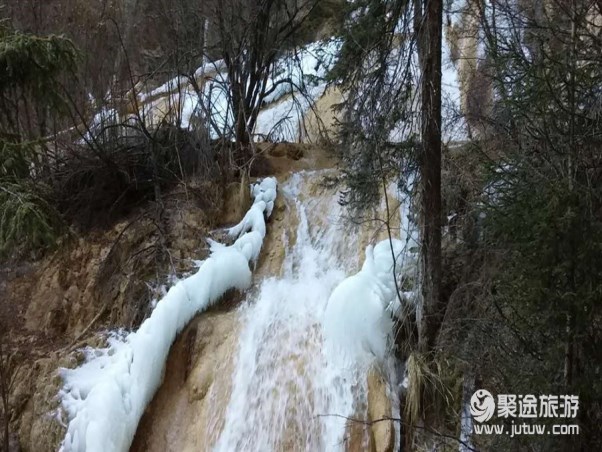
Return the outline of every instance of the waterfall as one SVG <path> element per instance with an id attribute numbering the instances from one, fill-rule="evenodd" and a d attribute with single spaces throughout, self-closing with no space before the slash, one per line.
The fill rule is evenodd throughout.
<path id="1" fill-rule="evenodd" d="M 365 245 L 365 236 L 359 227 L 343 224 L 337 194 L 318 188 L 320 173 L 295 173 L 281 190 L 293 212 L 287 213 L 296 216 L 297 229 L 284 234 L 285 257 L 280 276 L 269 276 L 259 282 L 240 308 L 241 329 L 230 397 L 225 413 L 224 426 L 214 447 L 215 451 L 265 451 L 288 450 L 329 451 L 356 449 L 367 450 L 370 439 L 369 427 L 349 419 L 366 420 L 368 408 L 367 366 L 360 362 L 353 366 L 340 366 L 324 345 L 322 323 L 328 299 L 334 288 L 346 277 L 358 270 L 361 253 Z M 382 363 L 389 387 L 395 387 L 396 379 L 392 363 Z"/>
<path id="2" fill-rule="evenodd" d="M 305 451 L 392 451 L 399 443 L 398 424 L 382 418 L 399 418 L 397 365 L 390 348 L 392 323 L 389 312 L 396 312 L 399 305 L 392 283 L 392 250 L 401 248 L 401 240 L 381 242 L 388 236 L 381 223 L 371 222 L 355 225 L 344 217 L 345 211 L 338 203 L 338 192 L 321 185 L 325 175 L 336 175 L 335 170 L 295 172 L 279 185 L 277 203 L 264 206 L 273 210 L 259 259 L 254 263 L 254 253 L 248 253 L 253 269 L 253 286 L 233 308 L 220 309 L 197 316 L 180 335 L 172 347 L 162 385 L 138 427 L 131 452 L 198 451 L 236 452 Z M 250 210 L 239 226 L 228 230 L 234 237 L 262 219 Z M 391 225 L 399 231 L 403 218 L 396 213 Z M 237 239 L 242 251 L 252 240 L 250 234 L 247 240 Z M 374 217 L 384 217 L 381 206 L 374 209 Z M 400 270 L 409 263 L 397 262 Z"/>

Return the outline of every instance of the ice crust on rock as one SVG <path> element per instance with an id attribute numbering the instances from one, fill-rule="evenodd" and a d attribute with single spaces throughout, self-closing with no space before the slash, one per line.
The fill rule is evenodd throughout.
<path id="1" fill-rule="evenodd" d="M 277 182 L 275 178 L 267 178 L 252 186 L 253 204 L 241 222 L 229 230 L 230 235 L 237 238 L 230 247 L 210 240 L 210 257 L 203 261 L 195 274 L 177 282 L 157 304 L 151 314 L 142 324 L 138 330 L 127 334 L 111 334 L 107 347 L 102 349 L 87 349 L 85 363 L 74 369 L 60 369 L 64 384 L 59 395 L 68 419 L 67 431 L 60 450 L 66 452 L 85 452 L 128 451 L 140 418 L 161 383 L 165 364 L 171 346 L 177 335 L 195 316 L 213 304 L 228 290 L 233 288 L 243 290 L 251 285 L 251 271 L 248 265 L 258 258 L 266 232 L 265 218 L 270 216 L 276 196 Z"/>

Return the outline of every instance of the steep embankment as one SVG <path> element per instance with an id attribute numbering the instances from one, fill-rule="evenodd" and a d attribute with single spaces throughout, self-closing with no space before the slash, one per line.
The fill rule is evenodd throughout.
<path id="1" fill-rule="evenodd" d="M 164 195 L 168 262 L 163 266 L 157 266 L 157 251 L 160 238 L 154 219 L 154 205 L 142 206 L 129 217 L 108 230 L 97 230 L 87 235 L 63 243 L 57 252 L 32 263 L 6 267 L 0 272 L 0 292 L 3 326 L 6 332 L 3 351 L 10 351 L 10 366 L 16 370 L 11 380 L 8 397 L 11 423 L 11 441 L 25 451 L 49 451 L 57 449 L 64 436 L 64 422 L 61 418 L 57 396 L 62 383 L 57 370 L 62 367 L 75 367 L 83 361 L 82 346 L 100 346 L 104 341 L 103 331 L 134 327 L 147 316 L 152 304 L 149 300 L 159 298 L 164 288 L 150 284 L 175 271 L 179 276 L 194 269 L 193 259 L 205 258 L 207 251 L 202 239 L 209 236 L 216 226 L 235 223 L 249 206 L 250 200 L 240 200 L 240 185 L 236 183 L 226 188 L 224 208 L 220 200 L 219 188 L 190 181 Z M 319 165 L 328 158 L 305 145 L 270 145 L 267 151 L 269 172 L 282 173 L 293 167 L 300 168 Z M 299 161 L 304 152 L 308 156 Z"/>
<path id="2" fill-rule="evenodd" d="M 186 187 L 179 187 L 165 194 L 166 239 L 170 265 L 156 265 L 160 238 L 154 219 L 153 205 L 143 206 L 126 219 L 107 230 L 99 230 L 64 241 L 57 251 L 40 260 L 16 266 L 9 265 L 2 269 L 0 294 L 4 335 L 3 352 L 10 355 L 10 367 L 14 372 L 9 383 L 8 400 L 13 438 L 26 451 L 55 451 L 63 435 L 63 428 L 57 420 L 59 413 L 57 396 L 61 382 L 57 371 L 59 367 L 73 367 L 83 359 L 80 348 L 86 345 L 98 346 L 103 340 L 97 333 L 109 329 L 132 328 L 148 314 L 149 300 L 160 296 L 161 287 L 148 285 L 160 281 L 173 270 L 180 272 L 189 271 L 192 266 L 190 259 L 199 249 L 198 237 L 206 236 L 215 225 L 214 219 L 220 216 L 220 203 L 212 204 L 210 192 L 220 199 L 216 188 L 191 181 Z M 158 270 L 163 274 L 157 279 Z"/>
<path id="3" fill-rule="evenodd" d="M 334 358 L 327 353 L 321 325 L 330 294 L 343 279 L 359 270 L 367 244 L 386 237 L 386 231 L 377 222 L 354 226 L 344 219 L 336 190 L 326 189 L 321 184 L 324 174 L 334 175 L 334 160 L 326 153 L 312 145 L 258 143 L 267 163 L 263 173 L 276 175 L 284 189 L 277 199 L 260 258 L 254 269 L 253 289 L 243 297 L 229 292 L 214 308 L 194 318 L 177 338 L 168 356 L 163 383 L 143 415 L 131 450 L 269 450 L 307 448 L 313 450 L 391 450 L 397 440 L 392 421 L 381 421 L 369 426 L 367 422 L 395 415 L 395 388 L 398 378 L 393 360 L 387 355 L 375 369 L 370 362 L 344 367 L 333 367 Z M 40 355 L 25 365 L 11 397 L 14 423 L 24 450 L 55 450 L 64 437 L 65 425 L 55 397 L 61 384 L 56 369 L 81 365 L 84 355 L 76 349 L 84 345 L 98 346 L 103 343 L 102 329 L 133 328 L 149 313 L 145 282 L 153 279 L 153 254 L 147 251 L 157 246 L 150 215 L 146 222 L 125 222 L 106 232 L 100 232 L 34 266 L 34 272 L 14 278 L 7 289 L 22 308 L 27 334 L 41 338 L 45 345 L 32 348 Z M 226 188 L 226 208 L 214 216 L 184 193 L 174 198 L 174 209 L 169 213 L 170 262 L 180 274 L 192 269 L 190 258 L 204 258 L 200 241 L 216 223 L 235 223 L 250 203 L 238 183 Z M 297 130 L 307 139 L 320 140 L 320 128 L 331 128 L 334 122 L 329 106 L 341 96 L 335 91 L 327 91 Z M 393 226 L 401 220 L 400 212 L 393 205 Z M 384 216 L 384 205 L 375 209 L 375 218 Z M 85 414 L 90 420 L 100 413 L 93 410 Z M 84 437 L 69 444 L 83 445 Z M 141 383 L 133 380 L 127 387 Z M 389 200 L 396 199 L 393 189 Z M 112 422 L 105 416 L 100 422 Z M 275 103 L 287 101 L 287 96 Z"/>
<path id="4" fill-rule="evenodd" d="M 260 260 L 254 274 L 254 288 L 238 303 L 221 305 L 212 311 L 197 316 L 175 343 L 168 359 L 164 382 L 143 417 L 131 450 L 137 451 L 236 450 L 392 450 L 396 440 L 395 427 L 391 421 L 380 421 L 371 428 L 366 422 L 396 415 L 396 404 L 391 396 L 398 379 L 392 358 L 387 355 L 378 368 L 371 367 L 373 361 L 355 362 L 341 367 L 333 354 L 327 351 L 322 325 L 329 297 L 339 282 L 359 269 L 363 251 L 368 243 L 386 237 L 386 232 L 372 223 L 357 227 L 343 220 L 337 192 L 322 187 L 323 176 L 334 174 L 332 170 L 280 174 L 280 191 Z M 362 334 L 350 331 L 341 318 L 342 334 Z M 347 416 L 358 422 L 347 422 Z"/>

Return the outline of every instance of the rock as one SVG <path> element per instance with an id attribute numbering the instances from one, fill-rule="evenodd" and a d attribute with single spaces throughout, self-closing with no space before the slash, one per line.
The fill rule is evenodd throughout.
<path id="1" fill-rule="evenodd" d="M 213 368 L 207 368 L 200 372 L 196 372 L 193 374 L 196 380 L 194 384 L 191 387 L 189 394 L 189 401 L 199 401 L 204 399 L 213 383 L 214 379 Z"/>
<path id="2" fill-rule="evenodd" d="M 304 155 L 304 145 L 295 143 L 282 142 L 280 143 L 276 143 L 270 144 L 267 150 L 268 155 L 281 158 L 286 157 L 293 160 L 297 160 L 301 159 Z"/>
<path id="3" fill-rule="evenodd" d="M 274 144 L 270 144 L 267 150 L 268 155 L 281 158 L 286 156 L 286 147 L 283 145 L 286 143 L 272 143 Z"/>
<path id="4" fill-rule="evenodd" d="M 172 347 L 167 363 L 163 382 L 141 420 L 130 451 L 135 452 L 162 452 L 166 450 L 189 451 L 211 450 L 221 431 L 231 391 L 232 377 L 235 367 L 235 358 L 238 347 L 238 312 L 234 309 L 229 311 L 206 312 L 197 316 L 179 336 Z"/>
<path id="5" fill-rule="evenodd" d="M 236 223 L 242 219 L 251 205 L 252 201 L 250 191 L 250 184 L 248 176 L 243 176 L 240 182 L 234 182 L 227 185 L 224 200 L 224 210 L 222 213 L 222 222 L 226 224 L 231 224 Z"/>
<path id="6" fill-rule="evenodd" d="M 274 169 L 270 159 L 262 154 L 257 154 L 253 159 L 250 166 L 249 171 L 251 177 L 255 177 L 260 178 L 272 175 L 275 173 Z"/>
<path id="7" fill-rule="evenodd" d="M 171 262 L 181 273 L 193 270 L 190 258 L 201 259 L 207 255 L 202 240 L 219 219 L 219 212 L 215 211 L 222 197 L 222 190 L 212 183 L 190 181 L 187 191 L 178 186 L 164 194 L 167 241 L 171 261 L 157 268 L 154 247 L 158 240 L 157 226 L 153 222 L 155 207 L 151 202 L 131 216 L 105 229 L 98 229 L 62 243 L 58 250 L 40 257 L 37 261 L 5 268 L 0 265 L 0 300 L 4 301 L 4 318 L 10 319 L 10 330 L 5 333 L 14 341 L 16 373 L 10 389 L 11 430 L 19 439 L 13 442 L 24 452 L 58 450 L 65 432 L 58 415 L 59 400 L 57 396 L 62 383 L 57 370 L 62 367 L 75 367 L 83 362 L 84 355 L 80 350 L 70 351 L 71 345 L 99 347 L 105 345 L 105 336 L 97 333 L 102 330 L 134 327 L 143 317 L 147 299 L 159 293 L 150 292 L 145 282 L 154 280 L 156 274 L 167 275 L 171 270 Z M 240 211 L 231 221 L 237 223 L 250 205 L 249 180 L 234 184 L 233 200 Z M 208 322 L 208 326 L 199 327 L 200 338 L 193 343 L 192 368 L 196 365 L 207 344 L 218 343 L 212 332 L 213 323 Z M 197 396 L 200 405 L 216 374 L 208 362 L 207 372 L 197 384 Z M 182 379 L 175 382 L 181 386 L 189 364 L 186 360 L 182 368 Z M 209 345 L 209 350 L 218 346 Z"/>
<path id="8" fill-rule="evenodd" d="M 16 430 L 20 449 L 14 449 L 25 451 L 50 450 L 56 450 L 64 434 L 64 428 L 55 420 L 55 414 L 59 403 L 56 395 L 59 389 L 60 380 L 57 376 L 57 369 L 68 363 L 67 359 L 59 359 L 53 353 L 50 357 L 38 359 L 32 363 L 28 363 L 19 368 L 15 377 L 14 387 L 11 396 L 11 405 L 15 411 L 13 416 L 17 419 L 14 425 Z"/>
<path id="9" fill-rule="evenodd" d="M 243 174 L 239 187 L 238 198 L 236 203 L 238 207 L 239 218 L 242 219 L 252 204 L 252 201 L 250 191 L 250 183 L 249 178 L 247 174 Z"/>
<path id="10" fill-rule="evenodd" d="M 387 384 L 379 371 L 373 368 L 368 375 L 368 409 L 369 421 L 374 422 L 371 426 L 371 431 L 373 439 L 373 450 L 376 452 L 392 452 L 395 444 L 395 433 L 393 421 L 389 420 L 383 421 L 382 419 L 391 417 L 392 413 L 392 409 L 391 402 L 387 393 Z"/>
<path id="11" fill-rule="evenodd" d="M 79 288 L 75 285 L 71 285 L 67 291 L 66 291 L 64 296 L 65 300 L 71 304 L 76 303 L 78 302 L 81 296 L 81 294 Z"/>
<path id="12" fill-rule="evenodd" d="M 9 436 L 8 452 L 21 452 L 21 449 L 18 437 L 15 433 L 10 433 Z"/>
<path id="13" fill-rule="evenodd" d="M 292 145 L 287 148 L 287 156 L 289 159 L 296 160 L 300 160 L 304 155 L 304 150 L 302 146 L 300 145 Z"/>

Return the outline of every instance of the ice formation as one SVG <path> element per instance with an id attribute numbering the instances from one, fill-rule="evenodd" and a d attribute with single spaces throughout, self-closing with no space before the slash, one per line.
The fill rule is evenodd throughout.
<path id="1" fill-rule="evenodd" d="M 269 217 L 276 195 L 276 178 L 267 178 L 252 187 L 254 204 L 241 223 L 229 231 L 239 238 L 230 247 L 211 241 L 211 256 L 201 264 L 197 273 L 178 282 L 157 304 L 149 318 L 145 320 L 137 331 L 121 336 L 113 335 L 105 349 L 90 349 L 86 351 L 87 361 L 76 369 L 60 369 L 64 384 L 60 394 L 62 405 L 68 416 L 67 432 L 60 451 L 87 452 L 124 451 L 128 450 L 143 412 L 161 383 L 164 366 L 171 346 L 177 335 L 190 321 L 194 316 L 214 303 L 228 290 L 234 288 L 241 290 L 249 287 L 251 283 L 250 261 L 257 259 L 266 233 L 264 213 Z"/>
<path id="2" fill-rule="evenodd" d="M 340 365 L 354 366 L 359 363 L 370 364 L 376 361 L 382 362 L 386 357 L 389 338 L 393 328 L 392 313 L 398 311 L 400 304 L 395 281 L 401 270 L 400 261 L 403 254 L 404 244 L 399 239 L 382 240 L 374 246 L 370 245 L 366 250 L 366 256 L 362 269 L 356 274 L 343 280 L 332 293 L 327 304 L 323 326 L 329 355 L 341 360 Z"/>

